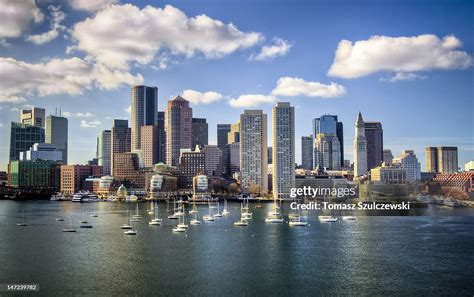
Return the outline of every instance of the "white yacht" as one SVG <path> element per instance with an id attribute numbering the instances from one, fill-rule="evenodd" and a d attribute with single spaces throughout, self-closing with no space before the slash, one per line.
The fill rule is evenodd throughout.
<path id="1" fill-rule="evenodd" d="M 322 222 L 338 222 L 338 218 L 337 218 L 333 216 L 325 216 L 319 215 L 321 216 L 318 216 L 319 221 Z"/>
<path id="2" fill-rule="evenodd" d="M 129 230 L 123 232 L 125 233 L 123 234 L 128 235 L 137 235 L 137 231 L 132 229 Z"/>
<path id="3" fill-rule="evenodd" d="M 186 232 L 187 229 L 186 228 L 178 227 L 178 226 L 174 228 L 171 230 L 174 232 Z"/>
<path id="4" fill-rule="evenodd" d="M 89 202 L 89 193 L 85 192 L 79 192 L 75 194 L 74 193 L 72 200 L 72 202 Z"/>

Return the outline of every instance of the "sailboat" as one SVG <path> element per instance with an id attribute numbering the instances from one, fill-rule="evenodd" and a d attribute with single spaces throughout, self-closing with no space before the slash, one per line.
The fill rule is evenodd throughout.
<path id="1" fill-rule="evenodd" d="M 197 225 L 201 224 L 201 222 L 198 218 L 199 214 L 197 210 L 192 214 L 194 214 L 194 218 L 190 220 L 190 225 Z"/>
<path id="2" fill-rule="evenodd" d="M 137 235 L 137 231 L 133 229 L 133 226 L 130 222 L 130 228 L 126 228 L 130 230 L 123 231 L 125 232 L 122 232 L 126 235 Z"/>
<path id="3" fill-rule="evenodd" d="M 186 224 L 186 216 L 184 212 L 180 217 L 179 221 L 177 225 L 178 228 L 184 228 L 186 229 L 190 227 L 188 226 L 190 225 Z M 182 221 L 181 219 L 182 217 Z"/>
<path id="4" fill-rule="evenodd" d="M 18 223 L 17 222 L 17 226 L 27 226 L 26 222 L 25 221 L 24 215 L 24 211 L 22 208 L 22 221 Z"/>
<path id="5" fill-rule="evenodd" d="M 132 229 L 131 223 L 130 222 L 131 218 L 128 209 L 127 211 L 127 223 L 121 225 L 120 228 L 123 229 Z"/>
<path id="6" fill-rule="evenodd" d="M 162 223 L 162 219 L 158 217 L 159 212 L 158 207 L 158 205 L 156 205 L 154 211 L 154 217 L 149 223 L 149 225 L 161 225 Z"/>
<path id="7" fill-rule="evenodd" d="M 69 228 L 64 228 L 63 227 L 62 232 L 76 232 L 76 229 L 74 228 L 72 228 L 72 217 L 70 217 L 70 224 Z"/>
<path id="8" fill-rule="evenodd" d="M 189 214 L 194 214 L 198 212 L 196 205 L 195 201 L 194 203 L 193 201 L 193 206 L 192 208 L 189 212 Z"/>
<path id="9" fill-rule="evenodd" d="M 223 216 L 221 212 L 220 211 L 220 202 L 217 200 L 216 204 L 217 212 L 212 216 L 217 217 L 221 217 Z"/>
<path id="10" fill-rule="evenodd" d="M 208 202 L 209 208 L 209 213 L 208 215 L 204 215 L 203 218 L 204 221 L 215 221 L 215 219 L 213 215 L 212 214 L 212 210 L 210 198 Z"/>
<path id="11" fill-rule="evenodd" d="M 150 204 L 150 209 L 148 210 L 148 214 L 152 215 L 154 212 L 154 201 L 152 200 Z"/>
<path id="12" fill-rule="evenodd" d="M 222 215 L 226 215 L 230 214 L 229 209 L 228 211 L 227 200 L 224 200 L 224 207 L 222 213 Z"/>
<path id="13" fill-rule="evenodd" d="M 173 214 L 169 215 L 168 214 L 168 219 L 179 219 L 178 215 L 176 213 L 176 201 L 174 197 L 173 199 Z"/>
<path id="14" fill-rule="evenodd" d="M 244 217 L 243 206 L 243 204 L 241 204 L 241 217 L 239 221 L 234 222 L 234 226 L 248 226 L 248 224 L 247 220 L 249 220 Z"/>
<path id="15" fill-rule="evenodd" d="M 63 218 L 59 217 L 54 220 L 58 221 L 64 221 Z"/>
<path id="16" fill-rule="evenodd" d="M 321 215 L 319 216 L 318 217 L 319 221 L 322 222 L 338 222 L 338 218 L 337 218 L 333 216 L 327 216 Z"/>
<path id="17" fill-rule="evenodd" d="M 308 224 L 309 223 L 305 221 L 301 221 L 301 209 L 298 209 L 298 213 L 291 218 L 289 222 L 289 226 L 307 226 Z"/>
<path id="18" fill-rule="evenodd" d="M 136 214 L 132 215 L 132 219 L 131 221 L 135 222 L 139 222 L 142 218 L 142 217 L 139 213 L 139 207 L 137 202 L 136 209 Z"/>
<path id="19" fill-rule="evenodd" d="M 89 216 L 94 217 L 98 217 L 98 216 L 95 212 L 95 205 L 93 205 L 93 213 Z"/>
<path id="20" fill-rule="evenodd" d="M 265 222 L 270 223 L 283 223 L 284 221 L 281 211 L 282 210 L 278 207 L 276 198 L 275 197 L 274 202 L 273 209 L 269 211 L 266 220 L 265 218 Z"/>
<path id="21" fill-rule="evenodd" d="M 87 220 L 85 220 L 85 212 L 83 207 L 82 209 L 83 213 L 83 217 L 82 220 L 77 221 L 82 224 L 87 224 Z"/>

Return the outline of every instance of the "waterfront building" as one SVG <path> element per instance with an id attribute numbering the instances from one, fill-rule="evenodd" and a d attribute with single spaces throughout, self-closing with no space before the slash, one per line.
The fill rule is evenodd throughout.
<path id="1" fill-rule="evenodd" d="M 441 195 L 447 197 L 451 197 L 465 200 L 474 198 L 474 172 L 470 171 L 469 172 L 453 173 L 438 173 L 432 180 L 428 186 L 428 192 L 432 195 Z"/>
<path id="2" fill-rule="evenodd" d="M 384 163 L 388 166 L 390 166 L 392 163 L 393 159 L 393 155 L 390 149 L 384 149 L 383 152 L 383 163 Z"/>
<path id="3" fill-rule="evenodd" d="M 63 194 L 68 195 L 72 195 L 78 192 L 83 189 L 85 179 L 89 177 L 101 177 L 103 174 L 103 166 L 87 165 L 79 165 L 60 165 L 60 190 Z"/>
<path id="4" fill-rule="evenodd" d="M 192 146 L 192 108 L 189 107 L 189 102 L 180 96 L 177 96 L 173 99 L 168 101 L 165 113 L 166 148 L 166 163 L 172 166 L 176 166 L 179 164 L 180 152 L 181 149 L 190 149 Z"/>
<path id="5" fill-rule="evenodd" d="M 142 191 L 146 189 L 146 179 L 148 171 L 142 168 L 139 154 L 135 152 L 127 152 L 123 153 L 115 153 L 113 162 L 114 164 L 112 174 L 120 183 L 124 184 L 131 189 L 140 190 Z"/>
<path id="6" fill-rule="evenodd" d="M 217 143 L 218 147 L 222 150 L 224 150 L 227 143 L 228 135 L 231 129 L 231 125 L 229 124 L 218 124 L 217 127 Z"/>
<path id="7" fill-rule="evenodd" d="M 314 144 L 314 159 L 315 163 L 313 168 L 320 167 L 326 170 L 341 170 L 340 155 L 340 151 L 341 149 L 339 141 L 336 134 L 325 133 L 321 133 L 316 136 Z"/>
<path id="8" fill-rule="evenodd" d="M 327 114 L 317 118 L 313 119 L 313 137 L 316 138 L 318 134 L 322 133 L 327 134 L 335 134 L 339 141 L 341 149 L 340 152 L 340 164 L 343 164 L 344 158 L 344 148 L 343 123 L 338 121 L 338 115 L 331 115 Z M 313 140 L 312 144 L 315 141 Z"/>
<path id="9" fill-rule="evenodd" d="M 43 128 L 26 124 L 11 122 L 10 145 L 10 149 L 9 160 L 19 160 L 20 156 L 20 152 L 28 151 L 35 143 L 45 143 L 45 132 Z"/>
<path id="10" fill-rule="evenodd" d="M 402 184 L 406 183 L 407 170 L 398 166 L 390 166 L 383 164 L 383 165 L 370 169 L 371 175 L 371 181 L 377 182 L 385 184 Z"/>
<path id="11" fill-rule="evenodd" d="M 159 156 L 159 146 L 160 134 L 159 127 L 154 125 L 150 125 L 146 126 L 141 126 L 141 145 L 140 145 L 142 153 L 143 161 L 143 167 L 151 167 L 155 164 L 160 163 Z"/>
<path id="12" fill-rule="evenodd" d="M 39 143 L 35 143 L 28 151 L 20 152 L 20 160 L 24 161 L 29 160 L 34 160 L 38 159 L 43 160 L 62 161 L 62 152 L 58 150 L 56 146 L 53 144 Z"/>
<path id="13" fill-rule="evenodd" d="M 9 186 L 15 188 L 26 190 L 40 191 L 42 192 L 46 191 L 52 193 L 58 191 L 60 187 L 60 163 L 53 160 L 43 160 L 38 159 L 34 160 L 11 160 L 8 167 L 9 169 Z"/>
<path id="14" fill-rule="evenodd" d="M 208 123 L 207 123 L 205 118 L 192 118 L 192 146 L 193 148 L 199 145 L 200 146 L 204 146 L 208 144 Z"/>
<path id="15" fill-rule="evenodd" d="M 355 125 L 354 153 L 354 177 L 365 175 L 367 172 L 367 143 L 365 135 L 365 127 L 361 112 L 359 112 Z"/>
<path id="16" fill-rule="evenodd" d="M 158 88 L 141 85 L 131 87 L 131 150 L 139 150 L 141 143 L 141 134 L 140 130 L 142 126 L 157 125 L 158 99 Z"/>
<path id="17" fill-rule="evenodd" d="M 121 183 L 112 176 L 108 175 L 107 175 L 100 177 L 99 188 L 97 194 L 102 197 L 107 197 L 110 195 L 115 194 L 118 188 L 121 184 Z"/>
<path id="18" fill-rule="evenodd" d="M 426 147 L 426 169 L 428 172 L 443 173 L 454 173 L 458 171 L 458 147 L 437 146 L 439 147 Z"/>
<path id="19" fill-rule="evenodd" d="M 104 175 L 110 175 L 111 173 L 111 151 L 112 153 L 111 144 L 111 130 L 105 130 L 101 132 L 100 132 L 98 136 L 97 137 L 97 153 L 98 165 L 102 166 Z"/>
<path id="20" fill-rule="evenodd" d="M 166 144 L 165 123 L 165 113 L 163 112 L 158 111 L 157 115 L 158 115 L 157 125 L 158 133 L 158 162 L 162 163 L 166 162 Z"/>
<path id="21" fill-rule="evenodd" d="M 41 108 L 33 107 L 34 108 L 21 110 L 20 117 L 20 123 L 25 124 L 42 128 L 45 128 L 45 109 Z"/>
<path id="22" fill-rule="evenodd" d="M 84 181 L 82 188 L 82 190 L 87 191 L 93 193 L 99 193 L 101 178 L 95 177 L 87 177 Z"/>
<path id="23" fill-rule="evenodd" d="M 178 187 L 181 189 L 188 189 L 192 188 L 193 177 L 200 173 L 204 174 L 206 170 L 205 164 L 205 153 L 197 146 L 195 150 L 189 149 L 182 149 L 180 155 L 179 170 L 180 172 L 178 182 Z"/>
<path id="24" fill-rule="evenodd" d="M 111 164 L 110 172 L 113 173 L 114 171 L 114 155 L 117 153 L 125 153 L 131 151 L 131 128 L 128 127 L 128 120 L 114 119 L 111 131 L 111 152 L 110 156 Z"/>
<path id="25" fill-rule="evenodd" d="M 367 170 L 380 166 L 383 161 L 383 133 L 382 124 L 379 122 L 364 122 L 365 135 L 366 139 L 367 149 Z"/>
<path id="26" fill-rule="evenodd" d="M 474 160 L 472 160 L 468 162 L 464 165 L 464 170 L 467 171 L 474 171 Z"/>
<path id="27" fill-rule="evenodd" d="M 49 115 L 46 119 L 45 143 L 54 144 L 58 150 L 62 152 L 62 158 L 63 164 L 67 164 L 68 160 L 68 119 L 64 117 L 58 116 Z"/>
<path id="28" fill-rule="evenodd" d="M 303 169 L 312 170 L 313 168 L 313 137 L 314 136 L 311 135 L 307 136 L 302 136 L 301 139 L 301 153 L 302 159 L 301 166 Z"/>
<path id="29" fill-rule="evenodd" d="M 272 155 L 273 153 L 272 162 L 268 162 L 268 164 L 272 164 L 272 181 L 273 195 L 274 199 L 289 199 L 291 190 L 294 186 L 295 182 L 295 114 L 294 107 L 290 106 L 290 102 L 279 102 L 272 108 Z M 339 158 L 339 153 L 336 158 Z"/>
<path id="30" fill-rule="evenodd" d="M 404 150 L 399 156 L 393 159 L 393 165 L 397 166 L 405 170 L 406 170 L 406 182 L 412 183 L 421 180 L 421 175 L 420 164 L 413 150 Z"/>
<path id="31" fill-rule="evenodd" d="M 150 182 L 149 190 L 150 192 L 151 198 L 157 199 L 158 198 L 167 198 L 168 193 L 177 191 L 177 177 L 168 174 L 160 173 L 152 175 Z"/>
<path id="32" fill-rule="evenodd" d="M 244 192 L 257 193 L 265 194 L 268 188 L 267 157 L 267 115 L 261 110 L 245 110 L 243 114 L 240 115 L 240 168 L 241 172 L 240 176 L 241 180 L 241 185 Z"/>
<path id="33" fill-rule="evenodd" d="M 223 163 L 223 154 L 221 149 L 216 145 L 205 145 L 200 151 L 204 152 L 205 158 L 205 169 L 207 176 L 211 177 L 214 176 L 219 176 L 222 174 L 223 170 L 222 161 Z"/>

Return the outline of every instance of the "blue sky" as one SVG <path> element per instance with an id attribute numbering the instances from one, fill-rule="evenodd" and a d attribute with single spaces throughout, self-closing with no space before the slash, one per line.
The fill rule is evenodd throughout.
<path id="1" fill-rule="evenodd" d="M 89 0 L 45 1 L 26 3 L 17 14 L 10 16 L 10 24 L 0 24 L 0 153 L 0 169 L 5 170 L 8 158 L 10 122 L 19 120 L 19 109 L 32 105 L 46 108 L 48 113 L 54 113 L 55 107 L 69 113 L 69 162 L 83 163 L 94 156 L 96 135 L 102 130 L 111 128 L 111 118 L 129 118 L 130 84 L 141 83 L 159 88 L 159 109 L 163 110 L 169 98 L 190 89 L 194 117 L 206 117 L 209 123 L 210 143 L 216 143 L 216 124 L 235 122 L 243 109 L 262 109 L 269 114 L 275 101 L 288 101 L 296 107 L 297 162 L 300 162 L 300 136 L 310 134 L 312 119 L 326 113 L 337 114 L 344 124 L 346 159 L 352 159 L 353 124 L 359 109 L 366 120 L 381 121 L 384 129 L 384 148 L 391 148 L 395 156 L 405 149 L 414 149 L 424 169 L 425 146 L 454 145 L 459 147 L 459 166 L 474 158 L 474 88 L 473 53 L 474 3 L 470 1 L 320 1 L 225 1 L 131 1 Z M 0 0 L 0 8 L 17 2 Z M 91 3 L 105 5 L 92 8 Z"/>

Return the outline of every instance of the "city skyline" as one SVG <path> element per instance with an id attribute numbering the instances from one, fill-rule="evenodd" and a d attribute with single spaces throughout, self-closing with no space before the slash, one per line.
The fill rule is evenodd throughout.
<path id="1" fill-rule="evenodd" d="M 261 109 L 269 115 L 276 101 L 289 102 L 295 107 L 296 161 L 300 164 L 301 136 L 311 134 L 311 120 L 325 114 L 336 114 L 345 127 L 344 147 L 345 159 L 353 160 L 353 125 L 357 112 L 361 111 L 366 121 L 381 121 L 384 131 L 384 148 L 391 149 L 395 157 L 403 150 L 414 150 L 421 164 L 425 164 L 425 148 L 429 146 L 458 146 L 460 167 L 473 158 L 472 53 L 473 40 L 465 23 L 469 23 L 469 12 L 474 4 L 460 1 L 451 7 L 452 15 L 444 15 L 443 2 L 416 7 L 403 4 L 391 5 L 391 16 L 383 7 L 373 4 L 360 9 L 350 3 L 345 4 L 354 14 L 341 13 L 328 3 L 307 4 L 313 9 L 295 6 L 290 14 L 300 14 L 302 19 L 289 23 L 276 21 L 290 3 L 277 1 L 272 14 L 266 13 L 263 3 L 231 3 L 234 9 L 219 10 L 218 5 L 209 2 L 204 5 L 170 2 L 171 6 L 149 1 L 134 1 L 132 5 L 124 5 L 125 1 L 96 13 L 77 10 L 67 3 L 53 3 L 51 8 L 40 3 L 38 7 L 25 7 L 43 15 L 43 23 L 31 21 L 29 25 L 14 23 L 21 29 L 16 37 L 0 31 L 2 76 L 0 84 L 0 137 L 8 139 L 11 121 L 18 122 L 20 110 L 32 105 L 46 109 L 46 115 L 52 114 L 56 107 L 69 119 L 69 136 L 68 158 L 70 164 L 83 164 L 95 156 L 96 135 L 111 128 L 113 118 L 132 119 L 127 111 L 130 104 L 130 83 L 158 87 L 158 110 L 163 111 L 169 98 L 179 94 L 190 101 L 194 117 L 207 119 L 209 126 L 209 144 L 217 144 L 217 124 L 233 124 L 245 109 Z M 210 19 L 221 21 L 230 31 L 228 40 L 213 40 L 208 48 L 197 42 L 189 44 L 180 40 L 164 40 L 164 46 L 153 45 L 154 51 L 131 56 L 122 51 L 114 63 L 124 62 L 127 66 L 112 63 L 97 49 L 81 42 L 98 36 L 83 36 L 89 22 L 104 20 L 127 11 L 132 18 L 138 10 L 146 11 L 152 16 L 169 17 L 172 12 L 199 27 L 198 16 L 204 14 Z M 383 42 L 407 49 L 406 64 L 398 68 L 390 64 L 391 58 L 375 52 L 373 58 L 383 59 L 383 70 L 368 64 L 365 69 L 351 68 L 355 62 L 349 58 L 343 61 L 350 71 L 343 72 L 334 58 L 347 44 L 343 40 L 352 41 L 352 50 L 359 46 L 370 49 Z M 0 170 L 6 170 L 9 147 L 8 140 L 0 143 Z M 63 77 L 66 70 L 78 79 L 93 77 L 91 82 L 72 82 Z M 51 30 L 59 35 L 47 43 L 37 35 Z M 420 59 L 415 49 L 435 52 L 439 56 Z M 93 76 L 83 72 L 100 64 L 107 68 L 98 68 Z M 44 76 L 44 81 L 32 83 L 32 75 Z M 124 82 L 115 89 L 107 89 L 120 79 Z M 92 57 L 93 67 L 85 62 L 85 56 Z M 321 24 L 331 24 L 330 30 L 321 30 Z M 57 73 L 56 81 L 49 80 L 53 71 Z M 195 31 L 186 31 L 186 36 L 197 36 Z M 434 58 L 440 58 L 445 64 L 437 65 Z M 417 19 L 430 15 L 423 23 Z M 65 28 L 73 30 L 71 38 Z M 408 25 L 399 22 L 403 16 Z M 105 70 L 119 71 L 113 75 Z M 398 58 L 398 52 L 394 51 L 391 55 Z M 231 31 L 231 24 L 239 31 Z M 266 134 L 271 135 L 270 124 Z M 168 28 L 162 28 L 165 36 Z M 155 6 L 145 8 L 148 3 Z M 364 19 L 366 12 L 371 16 Z"/>

